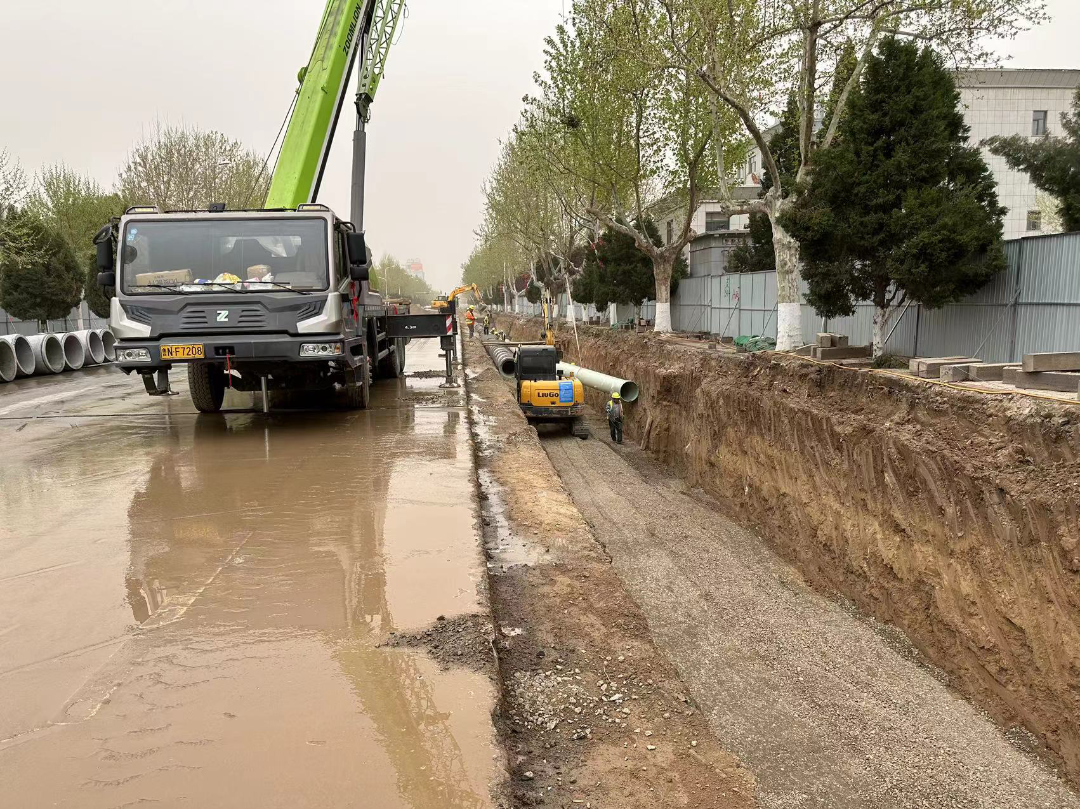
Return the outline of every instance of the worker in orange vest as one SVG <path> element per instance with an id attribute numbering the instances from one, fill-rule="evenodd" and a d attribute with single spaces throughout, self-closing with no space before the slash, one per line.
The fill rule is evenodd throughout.
<path id="1" fill-rule="evenodd" d="M 469 335 L 471 339 L 474 335 L 475 323 L 476 319 L 474 311 L 474 306 L 470 305 L 468 308 L 465 316 L 467 324 L 469 328 Z"/>

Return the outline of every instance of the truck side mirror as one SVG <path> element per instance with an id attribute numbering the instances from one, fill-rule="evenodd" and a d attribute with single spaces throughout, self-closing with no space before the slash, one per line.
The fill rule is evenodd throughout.
<path id="1" fill-rule="evenodd" d="M 370 268 L 370 256 L 366 244 L 365 234 L 361 232 L 348 232 L 346 236 L 346 246 L 348 257 L 349 272 L 351 280 L 360 282 L 369 280 Z"/>
<path id="2" fill-rule="evenodd" d="M 110 225 L 106 225 L 98 231 L 92 242 L 96 245 L 96 261 L 99 271 L 103 273 L 115 270 L 115 246 L 112 234 L 112 229 Z"/>

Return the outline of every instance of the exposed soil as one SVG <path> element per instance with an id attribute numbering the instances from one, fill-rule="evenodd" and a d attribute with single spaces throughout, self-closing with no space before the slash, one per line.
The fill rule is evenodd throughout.
<path id="1" fill-rule="evenodd" d="M 504 693 L 499 732 L 507 749 L 514 806 L 659 807 L 741 808 L 755 806 L 753 777 L 716 740 L 674 668 L 653 644 L 647 623 L 551 467 L 534 429 L 527 425 L 507 384 L 499 377 L 478 342 L 465 340 L 465 354 L 480 479 L 485 541 L 489 556 L 490 594 L 496 619 L 496 646 Z"/>
<path id="2" fill-rule="evenodd" d="M 819 365 L 776 354 L 728 356 L 673 344 L 657 336 L 581 328 L 581 356 L 568 340 L 565 352 L 584 366 L 634 379 L 642 388 L 642 399 L 627 408 L 626 438 L 641 441 L 692 486 L 702 487 L 742 524 L 753 527 L 818 590 L 848 597 L 865 613 L 900 628 L 931 661 L 948 673 L 951 682 L 1006 727 L 1025 726 L 1053 752 L 1075 784 L 1080 778 L 1080 409 L 1048 402 L 963 392 L 885 375 Z M 512 322 L 513 335 L 534 333 L 535 323 Z M 590 391 L 589 400 L 598 407 L 601 395 Z"/>

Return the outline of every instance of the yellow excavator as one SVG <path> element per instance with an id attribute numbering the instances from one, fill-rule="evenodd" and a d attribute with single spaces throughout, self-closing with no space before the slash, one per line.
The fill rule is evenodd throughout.
<path id="1" fill-rule="evenodd" d="M 453 302 L 458 296 L 471 291 L 478 305 L 483 305 L 481 291 L 476 284 L 469 284 L 457 287 L 448 295 L 442 295 L 437 297 L 431 304 L 431 308 L 437 311 L 443 311 L 451 308 Z"/>

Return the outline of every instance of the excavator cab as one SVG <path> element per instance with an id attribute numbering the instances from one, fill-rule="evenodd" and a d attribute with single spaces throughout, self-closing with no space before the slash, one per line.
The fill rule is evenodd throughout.
<path id="1" fill-rule="evenodd" d="M 566 424 L 572 434 L 584 439 L 590 434 L 582 419 L 584 415 L 584 388 L 579 380 L 571 376 L 564 376 L 558 369 L 558 356 L 554 345 L 520 345 L 517 352 L 515 374 L 519 405 L 529 423 L 561 422 Z"/>

